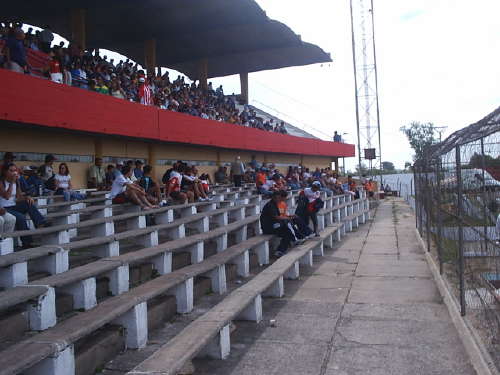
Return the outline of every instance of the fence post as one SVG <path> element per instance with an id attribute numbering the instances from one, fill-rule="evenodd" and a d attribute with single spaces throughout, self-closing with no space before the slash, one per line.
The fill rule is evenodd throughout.
<path id="1" fill-rule="evenodd" d="M 482 179 L 482 196 L 483 206 L 484 234 L 484 251 L 487 255 L 488 251 L 488 229 L 487 206 L 487 195 L 485 181 L 485 171 L 486 165 L 485 161 L 484 142 L 484 138 L 480 138 L 481 150 L 481 157 Z"/>
<path id="2" fill-rule="evenodd" d="M 458 229 L 458 248 L 459 262 L 458 266 L 459 270 L 459 279 L 460 299 L 461 315 L 465 317 L 466 311 L 465 301 L 464 278 L 464 258 L 463 239 L 462 210 L 462 206 L 463 194 L 462 189 L 461 166 L 461 160 L 460 147 L 458 144 L 455 148 L 456 164 L 457 195 L 457 205 Z"/>
<path id="3" fill-rule="evenodd" d="M 431 197 L 428 177 L 430 168 L 429 161 L 426 157 L 425 160 L 425 181 L 426 187 L 424 196 L 426 205 L 426 233 L 427 247 L 427 251 L 430 252 L 430 237 L 431 217 L 431 212 L 430 212 L 432 208 L 430 204 L 430 197 Z"/>
<path id="4" fill-rule="evenodd" d="M 417 229 L 420 233 L 419 224 L 419 203 L 417 199 L 418 198 L 417 195 L 418 186 L 417 181 L 417 163 L 415 163 L 414 166 L 414 177 L 415 191 L 414 195 L 415 209 L 415 224 Z"/>
<path id="5" fill-rule="evenodd" d="M 441 172 L 442 174 L 441 156 L 438 156 L 436 167 L 437 191 L 437 222 L 438 220 L 437 229 L 437 248 L 439 264 L 439 271 L 442 276 L 443 271 L 442 244 L 442 225 L 443 227 L 442 218 L 442 199 L 441 195 L 442 191 L 441 184 Z"/>

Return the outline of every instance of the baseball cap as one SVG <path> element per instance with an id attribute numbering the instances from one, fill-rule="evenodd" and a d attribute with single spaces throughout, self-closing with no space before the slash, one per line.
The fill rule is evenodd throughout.
<path id="1" fill-rule="evenodd" d="M 25 166 L 21 169 L 24 171 L 32 171 L 33 169 L 29 166 Z"/>
<path id="2" fill-rule="evenodd" d="M 316 186 L 320 187 L 321 185 L 322 184 L 318 181 L 315 181 L 311 184 L 314 186 Z"/>
<path id="3" fill-rule="evenodd" d="M 140 77 L 139 80 L 139 82 L 145 82 L 145 79 L 142 77 Z"/>

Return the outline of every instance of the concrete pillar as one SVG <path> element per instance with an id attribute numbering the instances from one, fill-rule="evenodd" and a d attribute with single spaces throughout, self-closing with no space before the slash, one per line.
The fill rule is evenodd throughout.
<path id="1" fill-rule="evenodd" d="M 221 252 L 225 250 L 227 248 L 228 244 L 228 237 L 227 233 L 223 233 L 222 235 L 217 237 L 216 240 L 217 252 Z"/>
<path id="2" fill-rule="evenodd" d="M 28 316 L 30 329 L 36 331 L 40 331 L 45 330 L 56 325 L 57 321 L 56 314 L 55 291 L 53 287 L 48 287 L 46 293 L 39 296 L 36 301 L 28 304 Z"/>
<path id="3" fill-rule="evenodd" d="M 153 258 L 152 260 L 155 270 L 161 275 L 163 275 L 171 272 L 172 270 L 172 253 L 170 252 L 165 252 Z"/>
<path id="4" fill-rule="evenodd" d="M 200 82 L 201 87 L 206 90 L 208 87 L 208 60 L 206 59 L 201 59 L 198 64 L 198 78 Z"/>
<path id="5" fill-rule="evenodd" d="M 313 253 L 312 251 L 308 251 L 305 255 L 300 258 L 300 264 L 306 265 L 312 267 L 313 265 Z"/>
<path id="6" fill-rule="evenodd" d="M 0 287 L 7 288 L 12 288 L 19 285 L 23 285 L 28 283 L 27 262 L 19 262 L 21 263 L 16 263 L 9 266 L 0 268 Z"/>
<path id="7" fill-rule="evenodd" d="M 284 280 L 283 276 L 280 276 L 276 281 L 272 283 L 266 291 L 264 291 L 263 296 L 268 297 L 275 297 L 279 298 L 283 297 L 284 293 Z"/>
<path id="8" fill-rule="evenodd" d="M 147 302 L 141 302 L 115 321 L 117 324 L 121 325 L 125 328 L 126 340 L 126 348 L 139 349 L 145 347 L 147 343 L 148 335 Z"/>
<path id="9" fill-rule="evenodd" d="M 299 262 L 297 261 L 296 260 L 290 269 L 284 274 L 284 278 L 294 280 L 299 278 L 300 276 L 300 271 Z"/>
<path id="10" fill-rule="evenodd" d="M 257 323 L 259 323 L 262 319 L 262 298 L 260 294 L 253 299 L 253 301 L 238 315 L 237 320 L 244 320 L 253 321 Z"/>
<path id="11" fill-rule="evenodd" d="M 207 357 L 221 360 L 225 359 L 229 356 L 230 350 L 230 325 L 228 324 L 220 330 L 218 335 L 209 342 L 205 347 L 198 355 L 198 357 Z"/>
<path id="12" fill-rule="evenodd" d="M 148 75 L 149 76 L 153 76 L 155 74 L 156 60 L 156 39 L 152 38 L 153 39 L 146 40 L 144 44 L 144 57 L 145 65 Z"/>
<path id="13" fill-rule="evenodd" d="M 204 242 L 202 241 L 192 245 L 188 248 L 191 255 L 191 264 L 195 264 L 200 263 L 204 260 Z"/>
<path id="14" fill-rule="evenodd" d="M 111 294 L 115 296 L 127 292 L 129 289 L 129 265 L 124 265 L 118 267 L 107 274 L 109 281 L 109 287 Z"/>
<path id="15" fill-rule="evenodd" d="M 223 264 L 224 265 L 219 265 L 217 266 L 210 272 L 211 284 L 212 291 L 221 295 L 227 292 L 226 275 L 225 269 L 225 265 Z"/>
<path id="16" fill-rule="evenodd" d="M 244 105 L 249 103 L 249 96 L 248 77 L 248 72 L 244 72 L 246 73 L 240 73 L 240 77 L 241 95 L 241 99 Z"/>
<path id="17" fill-rule="evenodd" d="M 70 15 L 71 33 L 71 37 L 72 41 L 78 45 L 84 50 L 86 49 L 86 9 L 72 9 Z"/>
<path id="18" fill-rule="evenodd" d="M 254 251 L 256 252 L 258 259 L 259 265 L 264 265 L 269 264 L 269 243 L 270 242 L 266 241 L 255 247 Z"/>
<path id="19" fill-rule="evenodd" d="M 245 278 L 249 276 L 250 267 L 249 260 L 249 254 L 248 249 L 234 259 L 234 264 L 236 264 L 237 268 L 237 274 L 239 277 L 243 277 Z"/>
<path id="20" fill-rule="evenodd" d="M 188 313 L 193 310 L 194 288 L 194 280 L 192 277 L 179 284 L 175 289 L 175 293 L 177 309 L 177 313 Z"/>
<path id="21" fill-rule="evenodd" d="M 92 276 L 91 278 L 85 279 L 61 289 L 65 293 L 71 294 L 73 298 L 73 305 L 75 309 L 80 309 L 89 310 L 97 305 L 96 292 L 96 279 Z"/>
<path id="22" fill-rule="evenodd" d="M 35 365 L 31 368 L 23 373 L 27 375 L 73 375 L 76 373 L 75 364 L 74 348 L 72 344 L 63 350 L 57 353 L 46 358 L 40 362 Z"/>
<path id="23" fill-rule="evenodd" d="M 37 271 L 47 272 L 52 275 L 61 273 L 67 271 L 69 268 L 69 251 L 64 249 L 60 249 L 59 251 L 55 251 L 53 254 L 39 258 L 33 262 L 32 268 Z"/>

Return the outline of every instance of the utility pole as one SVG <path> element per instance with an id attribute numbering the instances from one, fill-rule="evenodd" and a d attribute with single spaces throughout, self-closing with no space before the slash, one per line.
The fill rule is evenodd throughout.
<path id="1" fill-rule="evenodd" d="M 362 160 L 369 160 L 370 175 L 373 169 L 382 169 L 380 126 L 380 120 L 375 42 L 374 25 L 373 0 L 350 0 L 352 43 L 355 89 L 356 117 L 358 143 L 358 162 L 361 170 Z"/>

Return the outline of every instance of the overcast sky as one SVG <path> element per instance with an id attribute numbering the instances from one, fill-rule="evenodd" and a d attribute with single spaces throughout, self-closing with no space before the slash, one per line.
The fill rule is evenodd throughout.
<path id="1" fill-rule="evenodd" d="M 399 132 L 399 127 L 412 121 L 431 122 L 438 126 L 448 126 L 444 136 L 480 119 L 500 105 L 500 41 L 500 0 L 374 0 L 381 120 L 382 160 L 394 162 L 401 169 L 406 161 L 411 161 L 412 152 L 403 134 Z M 356 132 L 349 4 L 347 0 L 257 0 L 269 17 L 287 24 L 305 41 L 317 44 L 332 55 L 334 63 L 254 73 L 250 74 L 250 99 L 253 104 L 265 103 L 269 108 L 259 105 L 265 110 L 271 108 L 289 116 L 288 120 L 308 125 L 331 135 L 334 130 L 349 133 L 346 137 L 349 142 L 356 143 Z M 229 77 L 213 81 L 224 83 L 227 92 L 239 92 L 239 77 Z"/>

